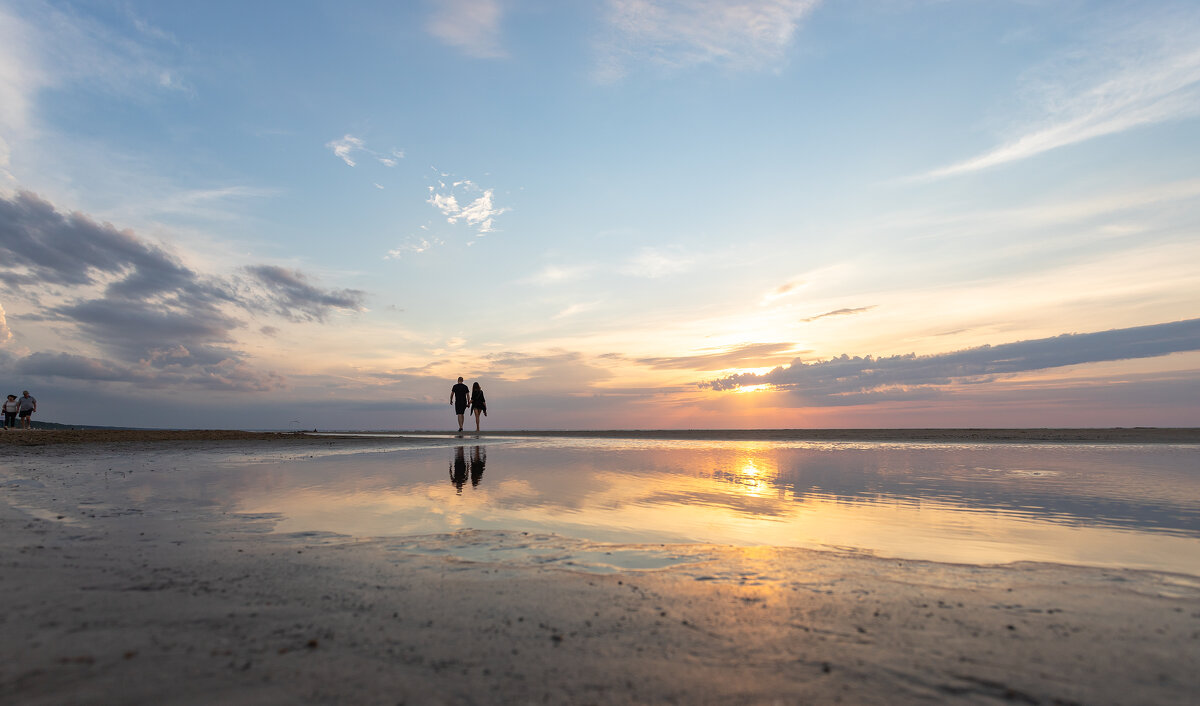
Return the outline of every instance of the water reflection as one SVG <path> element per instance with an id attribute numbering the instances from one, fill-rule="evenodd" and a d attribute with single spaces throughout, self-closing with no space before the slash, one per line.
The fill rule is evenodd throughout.
<path id="1" fill-rule="evenodd" d="M 450 482 L 455 487 L 457 495 L 461 495 L 467 480 L 468 466 L 465 447 L 457 445 L 454 449 L 449 467 Z M 477 445 L 471 449 L 469 468 L 471 485 L 476 488 L 481 481 L 485 469 L 486 459 L 486 452 L 483 446 Z"/>
<path id="2" fill-rule="evenodd" d="M 472 448 L 470 464 L 470 474 L 472 487 L 477 487 L 481 481 L 485 469 L 486 459 L 486 452 L 483 446 L 476 445 Z"/>
<path id="3" fill-rule="evenodd" d="M 355 536 L 390 536 L 437 533 L 469 527 L 557 533 L 588 540 L 637 543 L 684 542 L 815 547 L 839 546 L 888 556 L 983 563 L 1034 560 L 1164 569 L 1200 574 L 1200 448 L 1193 446 L 811 444 L 759 442 L 710 442 L 582 440 L 527 440 L 253 464 L 231 464 L 204 472 L 136 474 L 126 480 L 131 495 L 174 502 L 183 497 L 245 513 L 278 513 L 278 532 L 326 531 Z"/>

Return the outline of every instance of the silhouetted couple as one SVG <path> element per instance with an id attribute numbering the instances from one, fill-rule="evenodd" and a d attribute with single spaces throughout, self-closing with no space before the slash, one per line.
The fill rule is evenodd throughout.
<path id="1" fill-rule="evenodd" d="M 455 408 L 459 427 L 458 432 L 463 432 L 464 416 L 469 407 L 475 418 L 476 424 L 476 432 L 480 431 L 480 415 L 487 416 L 486 401 L 482 390 L 478 382 L 473 383 L 472 388 L 468 389 L 463 382 L 463 378 L 459 377 L 457 383 L 452 388 L 450 402 Z"/>

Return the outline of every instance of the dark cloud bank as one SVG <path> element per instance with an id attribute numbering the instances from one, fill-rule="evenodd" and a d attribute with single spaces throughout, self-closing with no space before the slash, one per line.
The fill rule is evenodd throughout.
<path id="1" fill-rule="evenodd" d="M 28 319 L 59 322 L 78 339 L 98 345 L 107 356 L 101 360 L 64 352 L 40 351 L 10 363 L 15 373 L 103 381 L 123 381 L 151 385 L 189 384 L 211 389 L 266 390 L 281 386 L 282 377 L 253 369 L 235 347 L 232 332 L 246 324 L 235 313 L 276 313 L 294 321 L 321 321 L 334 309 L 358 310 L 366 294 L 357 290 L 324 291 L 312 284 L 304 274 L 268 264 L 243 268 L 244 278 L 211 276 L 196 272 L 157 245 L 76 212 L 64 214 L 35 194 L 21 191 L 11 198 L 0 197 L 0 274 L 9 294 L 40 302 L 48 291 L 68 298 L 62 303 L 42 306 L 41 313 Z"/>
<path id="2" fill-rule="evenodd" d="M 858 404 L 885 399 L 913 399 L 930 397 L 939 387 L 955 383 L 985 383 L 1000 376 L 1079 364 L 1153 357 L 1179 352 L 1200 350 L 1200 318 L 1176 322 L 1081 334 L 1067 334 L 1053 337 L 923 356 L 912 354 L 880 358 L 843 356 L 827 361 L 806 363 L 797 357 L 788 367 L 778 367 L 766 373 L 733 375 L 702 384 L 715 390 L 729 390 L 744 386 L 764 384 L 795 393 L 808 405 L 823 406 Z"/>

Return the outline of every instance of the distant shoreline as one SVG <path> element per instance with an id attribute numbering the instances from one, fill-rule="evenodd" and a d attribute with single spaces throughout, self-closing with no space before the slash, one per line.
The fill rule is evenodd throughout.
<path id="1" fill-rule="evenodd" d="M 166 430 L 102 428 L 15 430 L 0 431 L 0 446 L 39 446 L 86 443 L 159 442 L 258 442 L 277 443 L 312 442 L 322 439 L 360 440 L 365 443 L 382 440 L 396 441 L 397 436 L 434 437 L 461 439 L 532 436 L 566 438 L 641 439 L 698 441 L 807 441 L 969 443 L 1015 443 L 1200 444 L 1200 428 L 1136 428 L 927 429 L 793 429 L 725 430 L 504 430 L 476 433 L 429 430 L 352 432 L 348 431 L 307 432 L 278 432 L 231 430 Z"/>

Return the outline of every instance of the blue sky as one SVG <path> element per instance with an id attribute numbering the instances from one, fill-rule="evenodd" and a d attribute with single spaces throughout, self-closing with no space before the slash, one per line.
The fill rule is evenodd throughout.
<path id="1" fill-rule="evenodd" d="M 43 419 L 70 423 L 259 428 L 443 428 L 454 422 L 444 399 L 455 376 L 480 381 L 489 393 L 492 428 L 1200 425 L 1200 160 L 1200 8 L 1185 2 L 731 2 L 479 0 L 394 3 L 185 3 L 0 1 L 0 370 L 12 391 L 34 391 Z M 845 359 L 854 373 L 826 379 Z"/>

